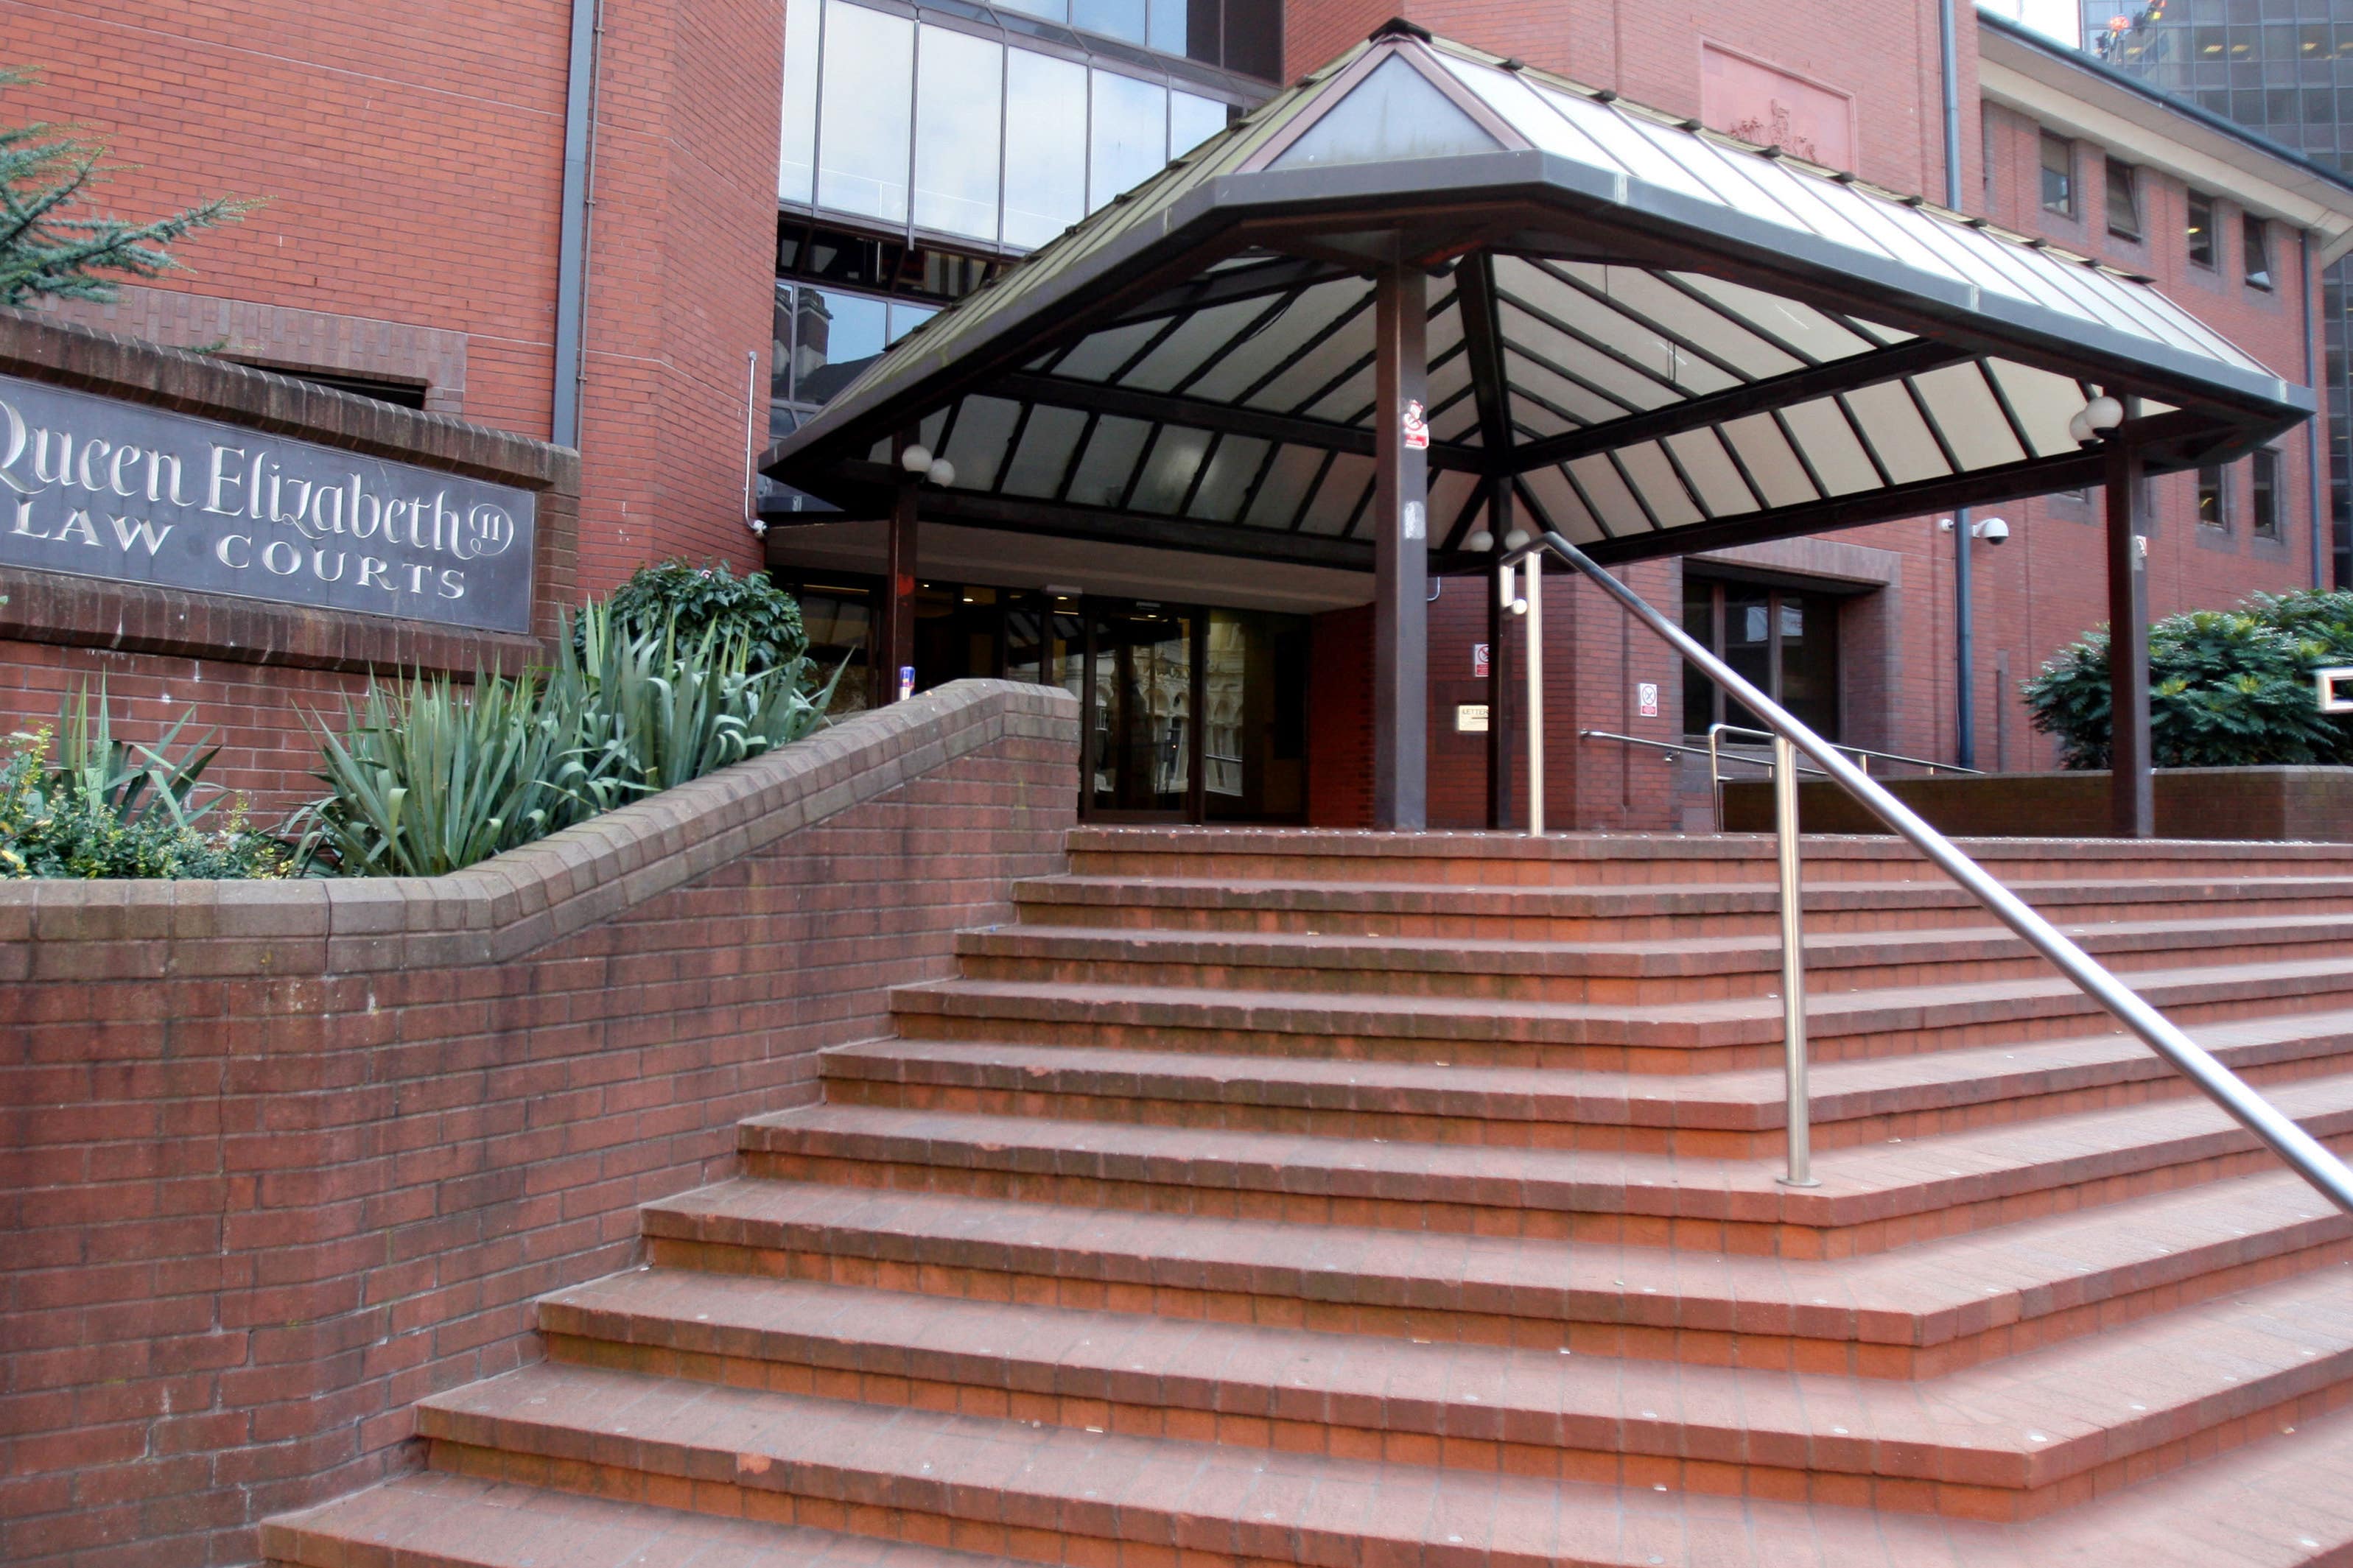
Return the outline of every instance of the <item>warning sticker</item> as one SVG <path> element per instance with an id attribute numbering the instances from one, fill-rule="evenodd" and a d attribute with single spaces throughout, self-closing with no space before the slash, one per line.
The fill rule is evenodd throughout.
<path id="1" fill-rule="evenodd" d="M 1426 449 L 1430 444 L 1430 436 L 1424 406 L 1419 400 L 1408 400 L 1403 413 L 1402 426 L 1405 447 L 1409 449 Z"/>

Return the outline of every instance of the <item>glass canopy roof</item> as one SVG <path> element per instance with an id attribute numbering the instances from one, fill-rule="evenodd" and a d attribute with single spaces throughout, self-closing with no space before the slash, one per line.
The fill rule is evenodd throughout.
<path id="1" fill-rule="evenodd" d="M 2140 400 L 2128 432 L 2158 469 L 2225 458 L 2268 440 L 2306 416 L 2312 402 L 2135 276 L 1396 24 L 1181 160 L 879 357 L 827 410 L 770 452 L 769 472 L 855 511 L 887 506 L 891 438 L 908 430 L 955 467 L 952 485 L 923 488 L 922 512 L 985 525 L 1368 567 L 1374 447 L 1373 268 L 1402 261 L 1427 268 L 1431 549 L 1456 551 L 1494 488 L 1508 486 L 1523 512 L 1609 561 L 1716 547 L 2098 482 L 2103 458 L 2073 439 L 2068 424 L 2096 391 Z"/>

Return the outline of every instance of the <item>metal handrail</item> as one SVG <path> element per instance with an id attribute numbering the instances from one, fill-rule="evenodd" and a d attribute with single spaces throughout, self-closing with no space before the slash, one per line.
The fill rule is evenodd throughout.
<path id="1" fill-rule="evenodd" d="M 1931 776 L 1941 771 L 1971 776 L 1985 776 L 1983 771 L 1957 764 L 1880 751 L 1841 742 L 1828 742 L 1840 752 L 1868 759 L 1874 759 L 1924 767 Z M 1720 734 L 1734 737 L 1752 737 L 1769 743 L 1774 738 L 1771 731 L 1718 722 L 1711 726 L 1709 732 L 1711 742 Z M 1735 758 L 1764 766 L 1759 759 Z"/>
<path id="2" fill-rule="evenodd" d="M 1791 1181 L 1805 1175 L 1807 1114 L 1794 752 L 1802 752 L 1861 804 L 1912 845 L 2070 980 L 2249 1131 L 2339 1208 L 2353 1215 L 2353 1171 L 1971 858 L 1821 738 L 1761 693 L 1708 649 L 1556 532 L 1547 531 L 1502 558 L 1506 567 L 1546 549 L 1580 572 L 1770 726 L 1775 739 L 1783 947 L 1785 1026 L 1788 1026 Z"/>
<path id="3" fill-rule="evenodd" d="M 1712 755 L 1708 748 L 1660 741 L 1596 729 L 1579 729 L 1579 739 L 1597 739 L 1702 757 Z M 1757 766 L 1769 771 L 1771 764 L 1764 759 L 1736 754 L 1725 757 L 1726 762 Z M 1826 776 L 1817 769 L 1801 765 L 1800 772 L 1818 777 Z"/>

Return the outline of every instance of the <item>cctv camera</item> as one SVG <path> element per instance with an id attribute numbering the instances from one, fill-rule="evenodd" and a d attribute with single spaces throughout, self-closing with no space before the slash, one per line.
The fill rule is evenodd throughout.
<path id="1" fill-rule="evenodd" d="M 2006 542 L 2010 535 L 2010 528 L 2006 521 L 2000 518 L 1989 518 L 1972 524 L 1971 533 L 1990 546 L 1997 546 Z"/>

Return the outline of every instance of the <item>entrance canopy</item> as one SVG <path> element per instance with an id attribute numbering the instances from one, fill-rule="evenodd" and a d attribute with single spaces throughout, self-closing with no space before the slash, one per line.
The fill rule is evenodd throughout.
<path id="1" fill-rule="evenodd" d="M 865 516 L 891 510 L 893 438 L 910 435 L 952 464 L 953 481 L 922 489 L 922 515 L 1001 528 L 1370 569 L 1375 556 L 1376 274 L 1400 265 L 1425 272 L 1430 550 L 1442 570 L 1493 494 L 1607 562 L 1715 548 L 2101 482 L 2103 455 L 2069 428 L 2096 393 L 2137 401 L 2126 435 L 2155 471 L 2230 458 L 2299 423 L 2313 402 L 2131 274 L 1395 23 L 904 338 L 769 455 L 768 473 Z"/>

